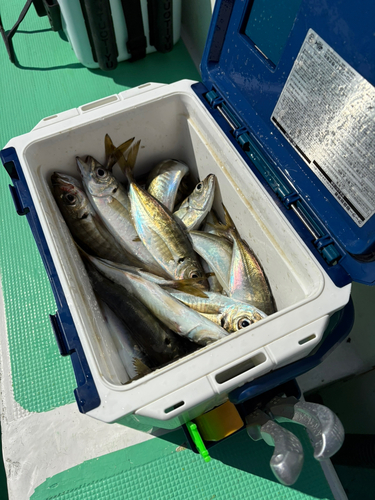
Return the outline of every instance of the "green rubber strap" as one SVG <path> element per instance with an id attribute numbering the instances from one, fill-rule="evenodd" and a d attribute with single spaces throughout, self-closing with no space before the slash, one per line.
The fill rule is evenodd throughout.
<path id="1" fill-rule="evenodd" d="M 196 424 L 190 421 L 186 423 L 186 425 L 189 431 L 191 437 L 198 451 L 205 461 L 206 462 L 210 462 L 211 458 L 207 450 L 201 437 Z"/>

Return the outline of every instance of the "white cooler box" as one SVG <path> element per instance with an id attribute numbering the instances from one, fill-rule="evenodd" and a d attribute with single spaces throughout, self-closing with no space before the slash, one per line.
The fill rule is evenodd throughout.
<path id="1" fill-rule="evenodd" d="M 306 356 L 319 344 L 331 316 L 348 303 L 351 289 L 349 271 L 358 282 L 374 282 L 374 262 L 368 256 L 374 243 L 366 236 L 342 242 L 338 236 L 372 230 L 374 209 L 364 224 L 358 224 L 351 212 L 331 189 L 319 179 L 303 157 L 302 142 L 293 137 L 294 129 L 288 125 L 287 105 L 283 103 L 299 76 L 300 63 L 314 42 L 320 42 L 326 55 L 334 54 L 334 36 L 327 42 L 315 32 L 317 22 L 314 17 L 308 28 L 297 16 L 284 53 L 286 62 L 269 71 L 269 60 L 262 61 L 263 53 L 248 42 L 245 55 L 234 55 L 230 62 L 226 43 L 239 47 L 230 37 L 247 41 L 239 28 L 243 22 L 243 2 L 217 2 L 202 67 L 203 84 L 184 80 L 168 85 L 150 83 L 44 119 L 29 133 L 11 140 L 0 156 L 13 181 L 12 193 L 19 213 L 26 213 L 50 278 L 58 309 L 53 321 L 63 355 L 70 353 L 77 380 L 76 399 L 81 412 L 106 422 L 118 422 L 132 426 L 138 423 L 169 429 L 175 428 L 226 401 L 231 391 L 269 372 Z M 222 215 L 221 202 L 228 209 L 241 236 L 251 247 L 263 266 L 275 298 L 277 312 L 263 320 L 126 385 L 126 373 L 101 314 L 82 262 L 52 194 L 50 179 L 55 170 L 77 176 L 76 156 L 91 155 L 104 162 L 104 136 L 108 133 L 116 145 L 134 136 L 142 141 L 134 174 L 144 174 L 160 160 L 174 158 L 187 162 L 196 181 L 212 173 L 218 178 L 214 207 Z M 284 84 L 266 96 L 253 82 L 267 78 L 279 78 Z M 366 89 L 375 90 L 342 59 L 336 59 L 358 77 Z M 328 153 L 320 161 L 321 170 L 328 171 Z M 318 47 L 315 61 L 326 70 Z M 244 97 L 232 83 L 250 89 Z M 248 75 L 240 80 L 236 65 Z M 220 69 L 220 64 L 229 65 L 227 73 Z M 304 114 L 296 120 L 304 127 Z M 308 196 L 306 187 L 311 180 L 312 189 Z M 329 213 L 335 230 L 330 231 Z M 300 9 L 313 3 L 305 0 Z M 305 187 L 300 196 L 301 178 Z M 263 77 L 256 66 L 262 64 Z M 338 168 L 333 164 L 331 178 Z"/>

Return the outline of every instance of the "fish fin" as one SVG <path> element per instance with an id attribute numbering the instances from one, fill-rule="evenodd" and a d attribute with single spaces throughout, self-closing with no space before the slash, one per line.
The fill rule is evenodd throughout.
<path id="1" fill-rule="evenodd" d="M 109 135 L 107 134 L 106 133 L 104 143 L 105 141 L 105 155 L 107 160 L 107 162 L 110 156 L 116 148 L 115 147 Z M 108 165 L 107 166 L 108 168 Z"/>
<path id="2" fill-rule="evenodd" d="M 114 146 L 112 142 L 113 148 L 110 153 L 107 157 L 107 169 L 111 170 L 116 163 L 120 166 L 121 170 L 124 171 L 126 160 L 124 156 L 124 153 L 129 150 L 135 138 L 134 137 L 126 141 L 116 148 Z"/>
<path id="3" fill-rule="evenodd" d="M 208 297 L 200 288 L 190 284 L 186 284 L 181 283 L 174 285 L 169 285 L 176 289 L 185 293 L 199 297 L 205 298 L 209 298 Z M 182 281 L 184 280 L 180 280 L 178 281 Z"/>
<path id="4" fill-rule="evenodd" d="M 141 141 L 139 140 L 130 148 L 126 157 L 121 150 L 117 147 L 113 154 L 117 158 L 117 163 L 123 173 L 126 177 L 129 183 L 133 182 L 134 180 L 132 171 L 135 165 Z M 133 142 L 134 138 L 130 141 Z"/>
<path id="5" fill-rule="evenodd" d="M 216 313 L 201 313 L 200 311 L 199 315 L 200 314 L 207 319 L 208 319 L 214 323 L 219 326 L 222 326 L 221 317 L 222 316 Z"/>
<path id="6" fill-rule="evenodd" d="M 223 210 L 224 210 L 225 224 L 228 229 L 235 229 L 235 226 L 233 221 L 229 214 L 229 213 L 226 208 L 224 204 L 222 204 Z"/>
<path id="7" fill-rule="evenodd" d="M 79 253 L 81 257 L 85 258 L 85 259 L 90 261 L 92 256 L 83 248 L 82 247 L 76 240 L 74 240 L 75 246 L 76 246 Z"/>
<path id="8" fill-rule="evenodd" d="M 206 225 L 211 227 L 215 229 L 215 233 L 216 235 L 224 238 L 231 243 L 233 243 L 233 240 L 229 237 L 230 229 L 227 225 L 225 225 L 220 222 L 218 224 L 214 223 L 206 222 Z M 206 233 L 206 231 L 201 231 L 202 233 Z"/>
<path id="9" fill-rule="evenodd" d="M 165 281 L 160 283 L 160 286 L 165 286 L 177 289 L 181 291 L 186 291 L 186 289 L 182 287 L 190 286 L 195 288 L 194 289 L 198 288 L 202 290 L 201 286 L 199 283 L 207 278 L 205 277 L 200 277 L 196 278 L 190 278 L 174 280 L 163 280 Z M 198 295 L 202 297 L 208 297 L 205 295 Z"/>
<path id="10" fill-rule="evenodd" d="M 206 225 L 211 227 L 216 230 L 221 237 L 225 237 L 229 241 L 234 241 L 230 238 L 235 234 L 238 235 L 237 230 L 234 223 L 229 214 L 229 213 L 223 203 L 222 205 L 224 212 L 225 224 L 221 223 L 218 219 L 217 222 L 206 222 Z"/>
<path id="11" fill-rule="evenodd" d="M 254 319 L 255 322 L 260 320 L 264 318 L 263 317 L 259 312 L 255 312 L 253 315 Z"/>
<path id="12" fill-rule="evenodd" d="M 126 141 L 116 148 L 118 150 L 123 154 L 128 150 L 133 143 L 134 141 L 135 137 L 132 138 Z"/>
<path id="13" fill-rule="evenodd" d="M 210 277 L 215 276 L 215 273 L 213 272 L 207 272 L 209 273 L 205 273 L 205 278 L 209 278 Z"/>
<path id="14" fill-rule="evenodd" d="M 129 151 L 127 158 L 127 168 L 133 170 L 134 167 L 136 162 L 140 146 L 141 140 L 139 140 L 133 145 Z"/>
<path id="15" fill-rule="evenodd" d="M 182 294 L 178 293 L 174 293 L 171 291 L 171 295 L 184 304 L 202 314 L 221 314 L 221 309 L 222 309 L 221 305 L 211 301 L 208 296 L 209 300 L 205 301 L 200 301 L 194 300 L 188 295 L 192 295 L 184 292 Z"/>
<path id="16" fill-rule="evenodd" d="M 136 378 L 146 375 L 149 373 L 153 372 L 152 371 L 149 367 L 138 358 L 134 358 L 133 363 L 133 365 L 138 374 Z M 134 380 L 134 379 L 135 378 L 131 379 Z"/>

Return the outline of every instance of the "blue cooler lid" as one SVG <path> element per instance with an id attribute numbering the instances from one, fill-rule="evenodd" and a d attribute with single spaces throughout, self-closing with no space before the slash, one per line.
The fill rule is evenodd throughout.
<path id="1" fill-rule="evenodd" d="M 202 80 L 206 91 L 206 99 L 232 126 L 232 135 L 246 152 L 250 167 L 256 166 L 264 178 L 277 194 L 290 217 L 298 216 L 305 226 L 301 234 L 306 241 L 306 227 L 310 227 L 311 240 L 330 266 L 334 265 L 353 280 L 367 284 L 375 284 L 375 88 L 375 27 L 375 3 L 368 0 L 355 7 L 351 1 L 290 0 L 283 2 L 276 0 L 217 0 L 201 65 Z"/>

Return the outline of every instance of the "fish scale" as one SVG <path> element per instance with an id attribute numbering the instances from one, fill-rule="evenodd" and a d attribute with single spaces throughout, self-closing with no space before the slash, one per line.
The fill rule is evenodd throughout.
<path id="1" fill-rule="evenodd" d="M 134 221 L 142 209 L 146 220 L 151 224 L 154 222 L 155 229 L 161 228 L 165 234 L 165 240 L 172 254 L 179 258 L 190 251 L 185 250 L 187 239 L 178 225 L 174 221 L 174 220 L 158 203 L 154 203 L 152 199 L 148 196 L 146 192 L 134 184 L 131 184 L 129 194 L 132 204 L 132 210 L 135 212 Z"/>
<path id="2" fill-rule="evenodd" d="M 245 302 L 255 306 L 269 315 L 276 311 L 276 307 L 269 283 L 260 263 L 246 241 L 242 239 L 237 230 L 234 223 L 224 205 L 223 206 L 226 225 L 216 224 L 215 227 L 219 234 L 230 237 L 233 242 L 233 248 L 230 267 L 229 278 L 229 290 L 225 289 L 231 298 Z"/>
<path id="3" fill-rule="evenodd" d="M 232 255 L 232 244 L 224 238 L 213 234 L 202 231 L 190 231 L 189 235 L 192 241 L 193 247 L 196 252 L 209 264 L 223 289 L 227 292 L 229 292 L 229 277 Z"/>
<path id="4" fill-rule="evenodd" d="M 134 338 L 137 343 L 152 362 L 154 367 L 171 361 L 184 355 L 185 351 L 178 337 L 159 321 L 155 317 L 143 303 L 135 297 L 124 287 L 120 284 L 116 284 L 113 275 L 107 276 L 103 271 L 111 268 L 104 264 L 97 259 L 87 255 L 85 259 L 85 263 L 91 283 L 95 292 L 124 322 L 130 330 Z"/>
<path id="5" fill-rule="evenodd" d="M 173 211 L 177 194 L 182 178 L 189 173 L 189 168 L 185 164 L 175 160 L 164 160 L 154 167 L 151 171 L 148 178 L 148 192 L 168 209 Z"/>
<path id="6" fill-rule="evenodd" d="M 133 273 L 112 265 L 108 262 L 88 256 L 88 258 L 98 271 L 114 282 L 123 287 L 133 296 L 143 303 L 149 311 L 164 324 L 179 335 L 188 339 L 201 345 L 206 345 L 227 336 L 227 332 L 222 328 L 203 318 L 195 311 L 186 306 L 157 284 Z"/>
<path id="7" fill-rule="evenodd" d="M 267 316 L 265 313 L 254 306 L 214 292 L 205 292 L 206 298 L 194 296 L 181 291 L 170 290 L 170 294 L 179 300 L 184 304 L 188 306 L 207 317 L 212 321 L 211 315 L 216 314 L 216 317 L 213 323 L 221 325 L 230 333 L 237 331 L 259 321 Z"/>
<path id="8" fill-rule="evenodd" d="M 203 276 L 203 271 L 193 250 L 189 240 L 185 233 L 169 212 L 156 200 L 147 192 L 137 186 L 134 182 L 130 182 L 129 197 L 131 204 L 131 210 L 135 226 L 140 238 L 144 244 L 152 253 L 155 259 L 172 278 L 186 278 Z"/>
<path id="9" fill-rule="evenodd" d="M 153 272 L 163 274 L 163 270 L 157 263 L 151 254 L 139 239 L 131 217 L 130 208 L 130 202 L 126 190 L 117 180 L 110 171 L 106 169 L 92 157 L 87 157 L 85 162 L 81 159 L 77 157 L 77 164 L 82 176 L 84 186 L 88 197 L 97 212 L 112 235 L 132 257 L 132 263 Z M 98 178 L 98 174 L 101 169 L 102 178 Z"/>
<path id="10" fill-rule="evenodd" d="M 258 260 L 252 251 L 242 239 L 238 235 L 235 230 L 233 233 L 233 239 L 234 241 L 229 285 L 230 289 L 229 296 L 235 299 L 247 302 L 262 310 L 267 314 L 272 314 L 276 310 L 273 297 L 266 277 Z"/>
<path id="11" fill-rule="evenodd" d="M 199 181 L 194 190 L 182 203 L 179 209 L 173 213 L 174 218 L 179 219 L 187 230 L 198 229 L 201 224 L 211 209 L 214 200 L 215 184 L 216 175 L 210 174 L 202 181 Z"/>
<path id="12" fill-rule="evenodd" d="M 88 249 L 96 255 L 100 257 L 104 257 L 117 262 L 129 263 L 129 256 L 110 233 L 96 213 L 87 196 L 80 182 L 72 176 L 55 172 L 51 178 L 54 196 L 62 214 L 76 242 Z"/>
<path id="13" fill-rule="evenodd" d="M 174 259 L 172 254 L 168 247 L 165 243 L 163 239 L 154 231 L 150 228 L 149 223 L 149 217 L 147 212 L 141 204 L 137 212 L 136 217 L 134 217 L 135 225 L 137 233 L 147 248 L 152 249 L 154 255 L 161 256 L 162 262 L 165 262 L 168 269 L 168 273 L 173 276 Z M 168 264 L 171 260 L 172 266 L 171 270 L 169 270 L 169 266 Z"/>

